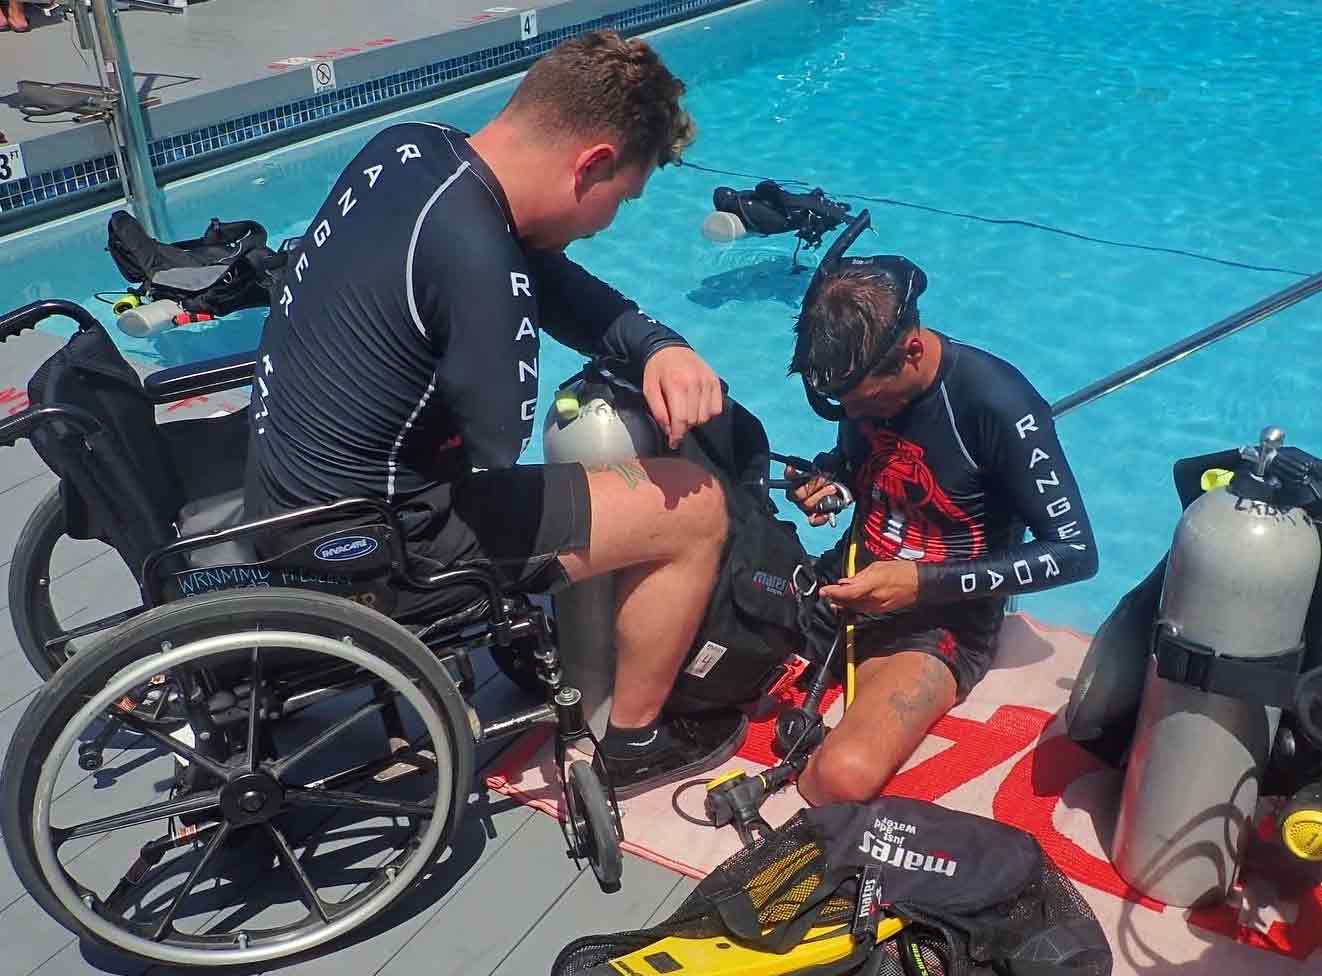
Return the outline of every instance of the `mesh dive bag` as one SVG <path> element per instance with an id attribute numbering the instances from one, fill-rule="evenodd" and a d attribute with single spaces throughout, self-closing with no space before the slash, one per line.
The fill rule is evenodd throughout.
<path id="1" fill-rule="evenodd" d="M 724 938 L 774 954 L 791 953 L 811 927 L 851 922 L 862 906 L 864 914 L 884 911 L 909 921 L 899 935 L 881 943 L 870 957 L 866 947 L 840 963 L 794 970 L 804 976 L 967 976 L 1110 976 L 1112 959 L 1105 936 L 1086 902 L 1027 833 L 1002 824 L 921 801 L 887 797 L 868 804 L 844 804 L 802 811 L 764 840 L 743 849 L 715 869 L 667 920 L 648 929 L 581 938 L 566 946 L 552 966 L 551 976 L 582 976 L 596 966 L 665 938 Z M 873 895 L 860 907 L 860 885 L 871 887 Z"/>

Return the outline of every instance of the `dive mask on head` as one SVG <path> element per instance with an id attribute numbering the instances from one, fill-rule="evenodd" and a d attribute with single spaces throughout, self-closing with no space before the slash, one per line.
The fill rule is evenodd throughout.
<path id="1" fill-rule="evenodd" d="M 870 213 L 865 208 L 850 224 L 824 255 L 807 289 L 801 310 L 809 306 L 826 280 L 834 274 L 852 272 L 873 275 L 886 281 L 898 297 L 895 330 L 902 331 L 910 307 L 927 288 L 927 278 L 924 272 L 908 259 L 898 255 L 879 255 L 864 257 L 846 257 L 845 252 L 870 224 Z M 843 376 L 831 377 L 828 383 L 805 372 L 802 379 L 808 402 L 817 414 L 827 420 L 838 421 L 845 418 L 845 411 L 834 398 L 846 393 L 876 369 L 890 352 L 893 344 L 887 342 L 873 360 L 862 364 Z M 807 333 L 800 331 L 797 342 L 807 342 Z"/>

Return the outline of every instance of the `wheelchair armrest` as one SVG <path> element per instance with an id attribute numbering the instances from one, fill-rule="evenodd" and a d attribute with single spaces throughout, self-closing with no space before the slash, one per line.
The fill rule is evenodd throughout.
<path id="1" fill-rule="evenodd" d="M 143 383 L 146 394 L 156 404 L 168 403 L 192 397 L 246 386 L 252 383 L 257 363 L 255 350 L 157 371 L 146 378 Z"/>

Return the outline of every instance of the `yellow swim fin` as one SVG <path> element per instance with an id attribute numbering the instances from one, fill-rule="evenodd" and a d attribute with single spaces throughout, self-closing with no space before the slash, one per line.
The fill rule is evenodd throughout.
<path id="1" fill-rule="evenodd" d="M 787 953 L 780 954 L 743 946 L 726 937 L 697 939 L 668 937 L 590 969 L 582 976 L 790 976 L 805 969 L 847 959 L 859 947 L 847 923 L 812 928 L 800 943 Z M 876 938 L 878 942 L 891 938 L 904 927 L 903 920 L 887 917 L 880 922 Z"/>

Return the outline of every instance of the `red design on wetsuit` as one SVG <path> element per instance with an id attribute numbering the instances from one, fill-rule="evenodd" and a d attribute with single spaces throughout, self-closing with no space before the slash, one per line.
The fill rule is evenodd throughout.
<path id="1" fill-rule="evenodd" d="M 930 466 L 924 459 L 925 448 L 887 429 L 860 423 L 860 428 L 869 443 L 869 456 L 859 473 L 856 485 L 859 500 L 866 513 L 862 525 L 862 541 L 874 558 L 943 562 L 952 556 L 947 539 L 953 536 L 969 539 L 969 551 L 954 553 L 958 559 L 973 559 L 985 553 L 985 538 L 982 525 L 953 501 L 937 483 Z"/>
<path id="2" fill-rule="evenodd" d="M 944 628 L 940 630 L 941 636 L 936 650 L 945 658 L 952 661 L 955 659 L 958 648 L 958 643 L 953 633 L 949 630 Z"/>

